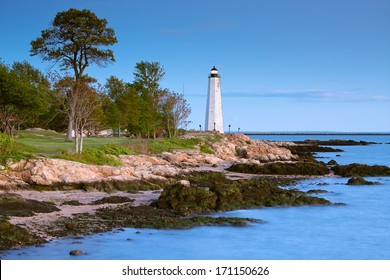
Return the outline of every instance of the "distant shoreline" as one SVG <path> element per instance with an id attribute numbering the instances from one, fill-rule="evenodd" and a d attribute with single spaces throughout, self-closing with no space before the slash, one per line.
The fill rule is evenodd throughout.
<path id="1" fill-rule="evenodd" d="M 390 136 L 390 132 L 242 132 L 243 134 L 248 135 L 289 135 L 293 136 L 300 135 L 322 135 L 349 136 Z"/>

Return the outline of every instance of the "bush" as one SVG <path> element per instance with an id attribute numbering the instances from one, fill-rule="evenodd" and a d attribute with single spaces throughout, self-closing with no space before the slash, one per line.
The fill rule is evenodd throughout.
<path id="1" fill-rule="evenodd" d="M 8 155 L 16 152 L 17 145 L 14 139 L 8 135 L 4 133 L 0 133 L 0 155 Z"/>
<path id="2" fill-rule="evenodd" d="M 129 150 L 123 146 L 118 145 L 114 144 L 105 144 L 107 145 L 103 145 L 100 149 L 102 151 L 106 154 L 119 156 L 120 155 L 128 155 L 132 153 Z"/>
<path id="3" fill-rule="evenodd" d="M 177 138 L 172 138 L 168 139 L 160 139 L 154 140 L 149 142 L 149 148 L 152 153 L 157 154 L 164 152 L 171 152 L 174 148 L 181 149 L 192 149 L 197 145 L 201 144 L 202 140 L 198 138 L 179 139 Z"/>
<path id="4" fill-rule="evenodd" d="M 106 153 L 104 149 L 94 148 L 92 148 L 84 150 L 82 154 L 76 154 L 67 152 L 63 152 L 57 157 L 68 160 L 75 161 L 87 164 L 104 165 L 108 165 L 117 166 L 121 165 L 121 162 L 113 156 L 109 154 Z"/>

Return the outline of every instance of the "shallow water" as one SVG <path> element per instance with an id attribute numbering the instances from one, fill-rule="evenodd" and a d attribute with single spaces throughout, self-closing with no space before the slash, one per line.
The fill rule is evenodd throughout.
<path id="1" fill-rule="evenodd" d="M 1 259 L 202 259 L 365 259 L 390 259 L 390 177 L 366 178 L 378 182 L 382 185 L 370 186 L 346 186 L 347 178 L 326 178 L 302 181 L 297 187 L 305 191 L 312 189 L 323 189 L 330 192 L 318 195 L 335 202 L 344 202 L 346 206 L 314 206 L 265 208 L 234 211 L 216 214 L 213 216 L 247 217 L 261 219 L 265 222 L 244 227 L 218 227 L 212 226 L 200 227 L 189 230 L 161 230 L 145 229 L 139 230 L 133 228 L 90 236 L 80 239 L 67 238 L 55 240 L 40 247 L 30 247 L 1 253 Z M 359 146 L 341 147 L 346 151 L 339 156 L 326 154 L 326 161 L 334 157 L 341 164 L 356 162 L 362 163 L 390 165 L 390 145 L 372 145 L 370 146 Z M 87 255 L 73 257 L 69 255 L 69 250 L 80 249 L 87 251 Z M 390 143 L 390 137 L 381 140 Z M 360 136 L 359 140 L 368 140 Z"/>

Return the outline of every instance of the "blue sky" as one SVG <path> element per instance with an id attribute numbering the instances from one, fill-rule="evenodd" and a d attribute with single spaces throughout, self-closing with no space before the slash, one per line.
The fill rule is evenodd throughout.
<path id="1" fill-rule="evenodd" d="M 46 72 L 52 65 L 36 57 L 29 57 L 30 41 L 39 36 L 41 30 L 48 28 L 56 13 L 70 8 L 89 9 L 102 18 L 106 18 L 118 37 L 118 43 L 112 47 L 117 61 L 105 68 L 90 67 L 88 73 L 104 84 L 107 77 L 114 75 L 129 82 L 133 80 L 134 63 L 141 61 L 158 61 L 164 66 L 166 73 L 162 86 L 184 94 L 192 109 L 190 128 L 204 127 L 208 74 L 214 64 L 220 71 L 225 129 L 230 123 L 232 130 L 251 131 L 382 131 L 390 132 L 390 0 L 238 0 L 142 0 L 55 0 L 20 0 L 6 1 L 2 0 L 0 59 L 9 64 L 15 61 L 26 60 Z"/>

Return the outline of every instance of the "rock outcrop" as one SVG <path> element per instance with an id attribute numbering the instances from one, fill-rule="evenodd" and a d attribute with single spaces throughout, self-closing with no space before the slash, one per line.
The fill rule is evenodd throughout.
<path id="1" fill-rule="evenodd" d="M 30 185 L 53 186 L 64 185 L 91 184 L 98 184 L 102 182 L 117 182 L 121 183 L 132 182 L 136 182 L 142 180 L 149 180 L 166 182 L 168 177 L 176 176 L 181 172 L 180 168 L 173 166 L 167 161 L 157 157 L 141 155 L 139 156 L 120 156 L 123 166 L 101 166 L 91 165 L 60 159 L 52 159 L 46 158 L 22 160 L 9 166 L 9 170 L 3 171 L 0 175 L 0 187 L 24 187 Z"/>
<path id="2" fill-rule="evenodd" d="M 223 141 L 215 143 L 213 146 L 216 156 L 228 160 L 237 160 L 237 157 L 242 158 L 255 160 L 259 160 L 260 162 L 279 161 L 296 160 L 297 156 L 293 155 L 290 150 L 280 146 L 280 143 L 267 141 L 254 140 L 250 139 L 247 135 L 241 134 L 227 134 Z"/>
<path id="3" fill-rule="evenodd" d="M 60 186 L 85 184 L 95 186 L 101 184 L 114 183 L 123 184 L 131 182 L 150 181 L 157 181 L 168 183 L 168 178 L 187 172 L 192 167 L 198 167 L 203 165 L 214 166 L 220 165 L 225 161 L 255 164 L 260 164 L 261 162 L 293 160 L 297 158 L 287 149 L 280 146 L 276 143 L 263 141 L 251 140 L 248 136 L 241 134 L 226 134 L 221 141 L 210 144 L 215 154 L 195 153 L 188 153 L 181 151 L 165 152 L 158 156 L 139 155 L 135 156 L 123 155 L 119 157 L 123 166 L 103 166 L 91 165 L 60 159 L 43 158 L 23 160 L 9 165 L 6 169 L 0 170 L 0 188 L 25 187 L 30 185 L 53 186 Z"/>

